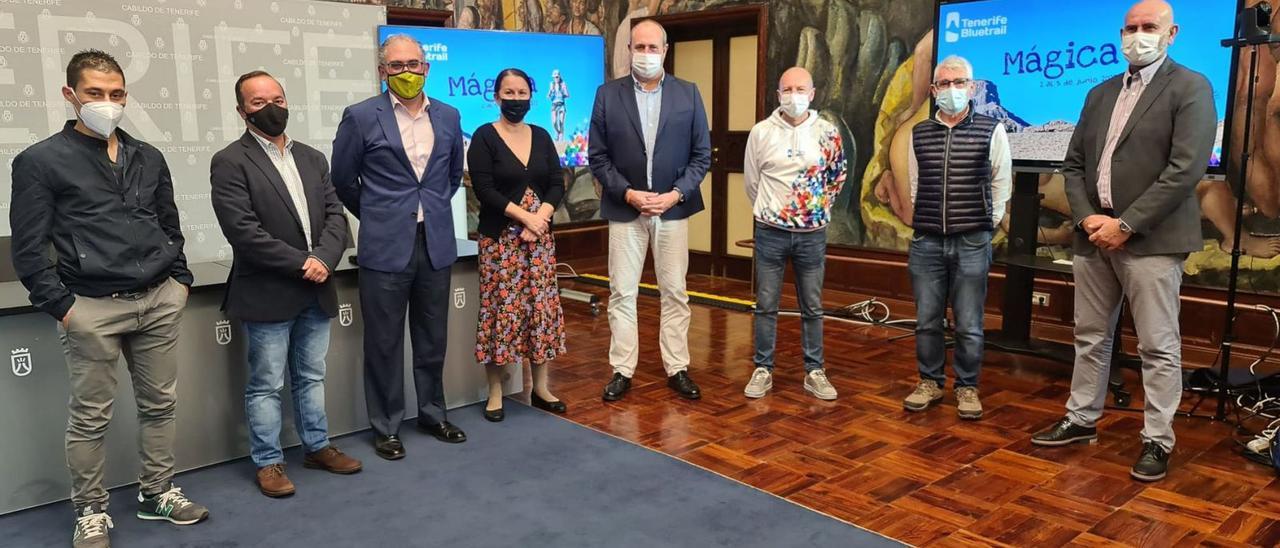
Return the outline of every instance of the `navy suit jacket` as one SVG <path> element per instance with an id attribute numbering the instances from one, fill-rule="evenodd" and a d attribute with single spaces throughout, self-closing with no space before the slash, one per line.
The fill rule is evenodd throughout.
<path id="1" fill-rule="evenodd" d="M 341 201 L 360 222 L 358 234 L 358 259 L 361 267 L 384 272 L 405 271 L 413 255 L 418 205 L 423 207 L 427 251 L 432 267 L 438 270 L 455 263 L 457 255 L 451 199 L 460 186 L 463 172 L 463 141 L 458 110 L 432 98 L 426 110 L 433 126 L 434 143 L 423 178 L 418 180 L 403 147 L 389 91 L 345 108 L 333 145 L 331 179 Z"/>
<path id="2" fill-rule="evenodd" d="M 696 85 L 667 74 L 664 80 L 658 129 L 654 151 L 652 188 L 648 187 L 645 145 L 633 78 L 628 76 L 605 83 L 597 89 L 590 126 L 589 141 L 589 159 L 591 172 L 602 183 L 601 217 L 610 221 L 627 222 L 635 219 L 640 213 L 625 201 L 626 189 L 664 193 L 677 188 L 685 198 L 661 216 L 665 220 L 683 219 L 705 209 L 699 187 L 711 164 L 710 136 L 704 105 Z"/>

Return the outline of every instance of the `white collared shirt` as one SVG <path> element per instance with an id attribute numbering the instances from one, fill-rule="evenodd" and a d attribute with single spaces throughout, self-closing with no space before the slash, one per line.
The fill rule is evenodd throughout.
<path id="1" fill-rule="evenodd" d="M 294 143 L 288 136 L 284 136 L 286 142 L 283 151 L 272 142 L 250 130 L 250 133 L 262 147 L 277 170 L 283 181 L 297 213 L 307 244 L 307 250 L 311 251 L 313 247 L 308 204 L 306 198 L 304 185 L 292 153 L 292 147 Z"/>
<path id="2" fill-rule="evenodd" d="M 1114 205 L 1111 184 L 1112 160 L 1121 135 L 1144 91 L 1167 58 L 1167 56 L 1139 70 L 1137 75 L 1127 71 L 1122 82 L 1122 88 L 1113 109 L 1101 158 L 1099 160 L 1097 186 L 1101 208 L 1113 209 Z"/>
<path id="3" fill-rule="evenodd" d="M 639 80 L 634 80 L 634 90 L 639 115 L 642 127 L 642 133 L 646 154 L 646 187 L 651 191 L 653 187 L 653 165 L 658 126 L 660 121 L 662 98 L 666 75 L 664 71 L 657 86 L 652 90 L 646 90 Z"/>
<path id="4" fill-rule="evenodd" d="M 415 114 L 410 112 L 408 108 L 395 93 L 388 91 L 392 101 L 392 105 L 400 134 L 404 151 L 410 162 L 418 182 L 422 180 L 428 166 L 429 159 L 434 145 L 434 133 L 432 124 L 427 112 L 430 102 L 423 91 L 423 102 L 421 110 Z M 421 203 L 419 203 L 417 221 L 422 222 L 425 218 Z"/>

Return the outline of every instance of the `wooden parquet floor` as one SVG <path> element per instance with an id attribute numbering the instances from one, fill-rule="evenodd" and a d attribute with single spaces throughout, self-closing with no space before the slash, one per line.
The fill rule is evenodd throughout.
<path id="1" fill-rule="evenodd" d="M 666 387 L 657 345 L 658 299 L 641 295 L 639 305 L 641 359 L 632 390 L 623 402 L 603 403 L 600 394 L 611 373 L 607 361 L 609 329 L 606 313 L 593 317 L 586 305 L 565 300 L 569 353 L 553 363 L 552 388 L 569 406 L 568 419 L 675 457 L 807 507 L 916 546 L 1272 546 L 1280 544 L 1280 481 L 1270 469 L 1239 457 L 1228 426 L 1200 419 L 1178 418 L 1178 442 L 1167 479 L 1147 486 L 1129 479 L 1128 470 L 1140 450 L 1141 413 L 1110 411 L 1100 424 L 1100 443 L 1053 449 L 1031 446 L 1028 436 L 1061 417 L 1070 382 L 1070 367 L 1037 359 L 987 352 L 981 384 L 985 417 L 976 423 L 958 420 L 950 389 L 944 404 L 922 414 L 904 412 L 900 403 L 916 383 L 913 340 L 887 341 L 901 331 L 828 321 L 825 328 L 828 375 L 841 394 L 836 402 L 821 402 L 803 391 L 798 317 L 779 319 L 778 365 L 773 393 L 759 400 L 747 400 L 741 392 L 752 371 L 751 314 L 695 305 L 689 335 L 692 352 L 691 374 L 704 391 L 702 401 L 682 401 Z M 749 299 L 748 284 L 691 276 L 690 289 Z M 607 297 L 606 289 L 568 282 L 568 286 Z M 1128 383 L 1140 408 L 1142 394 L 1135 374 Z M 829 308 L 851 302 L 828 294 Z"/>

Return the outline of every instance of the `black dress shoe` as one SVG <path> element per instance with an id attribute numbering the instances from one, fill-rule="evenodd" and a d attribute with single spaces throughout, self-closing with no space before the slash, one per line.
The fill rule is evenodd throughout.
<path id="1" fill-rule="evenodd" d="M 553 413 L 560 414 L 564 414 L 567 410 L 567 406 L 561 400 L 553 401 L 548 401 L 541 398 L 536 393 L 531 395 L 531 405 L 536 408 Z"/>
<path id="2" fill-rule="evenodd" d="M 387 460 L 398 460 L 404 458 L 406 453 L 402 443 L 397 435 L 379 435 L 375 437 L 375 451 L 378 456 Z"/>
<path id="3" fill-rule="evenodd" d="M 690 400 L 696 400 L 700 399 L 700 391 L 698 387 L 688 375 L 686 371 L 682 371 L 668 377 L 667 385 L 681 397 Z"/>
<path id="4" fill-rule="evenodd" d="M 1066 417 L 1050 428 L 1033 435 L 1031 442 L 1035 445 L 1052 447 L 1063 446 L 1079 442 L 1087 442 L 1091 444 L 1097 442 L 1097 434 L 1096 427 L 1085 427 L 1074 424 Z"/>
<path id="5" fill-rule="evenodd" d="M 631 379 L 624 376 L 620 373 L 614 373 L 612 379 L 606 386 L 604 390 L 603 397 L 603 401 L 616 401 L 621 400 L 631 387 Z"/>
<path id="6" fill-rule="evenodd" d="M 419 427 L 439 440 L 448 443 L 463 443 L 467 439 L 465 433 L 460 429 L 447 421 L 437 422 L 438 423 L 429 424 L 421 422 L 418 423 Z"/>
<path id="7" fill-rule="evenodd" d="M 1138 480 L 1149 482 L 1160 480 L 1166 476 L 1168 465 L 1169 453 L 1155 442 L 1146 442 L 1143 447 L 1143 451 L 1138 460 L 1131 469 L 1131 477 Z"/>
<path id="8" fill-rule="evenodd" d="M 504 410 L 501 408 L 493 410 L 485 409 L 483 414 L 485 419 L 491 422 L 501 422 L 504 420 L 505 416 Z"/>

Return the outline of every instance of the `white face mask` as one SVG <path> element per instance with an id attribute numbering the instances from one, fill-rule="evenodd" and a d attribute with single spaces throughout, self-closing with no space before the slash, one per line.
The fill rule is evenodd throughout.
<path id="1" fill-rule="evenodd" d="M 636 76 L 646 80 L 650 80 L 655 78 L 662 72 L 662 55 L 654 53 L 636 53 L 632 52 L 632 70 Z"/>
<path id="2" fill-rule="evenodd" d="M 1164 41 L 1165 34 L 1136 32 L 1122 36 L 1122 51 L 1127 61 L 1134 66 L 1147 66 L 1160 59 L 1165 53 L 1167 46 Z"/>
<path id="3" fill-rule="evenodd" d="M 806 113 L 810 105 L 810 99 L 807 93 L 784 93 L 780 95 L 780 104 L 784 113 L 793 118 L 798 118 Z"/>
<path id="4" fill-rule="evenodd" d="M 968 107 L 970 99 L 967 87 L 955 88 L 957 87 L 949 87 L 945 90 L 938 92 L 936 99 L 936 103 L 940 111 L 948 115 L 954 116 L 962 112 Z"/>
<path id="5" fill-rule="evenodd" d="M 124 106 L 110 101 L 100 101 L 85 103 L 80 100 L 73 90 L 73 96 L 80 105 L 79 117 L 88 129 L 105 139 L 109 138 L 118 126 L 123 116 Z"/>

